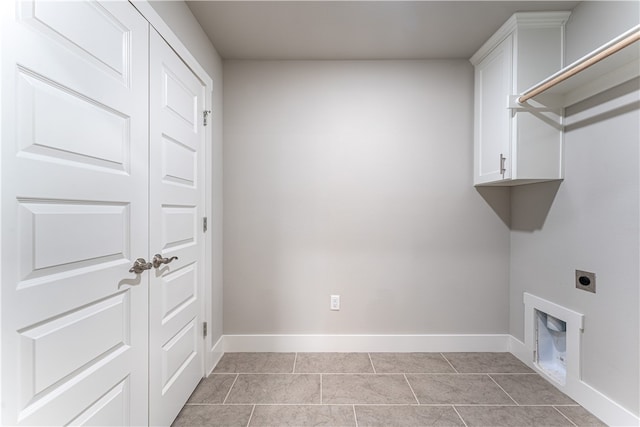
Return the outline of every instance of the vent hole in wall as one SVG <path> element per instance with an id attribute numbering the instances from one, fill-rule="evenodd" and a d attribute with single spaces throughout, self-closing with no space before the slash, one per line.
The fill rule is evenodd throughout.
<path id="1" fill-rule="evenodd" d="M 562 384 L 566 384 L 567 369 L 566 364 L 566 322 L 541 311 L 535 309 L 536 319 L 536 363 L 540 369 L 546 373 L 549 377 Z"/>

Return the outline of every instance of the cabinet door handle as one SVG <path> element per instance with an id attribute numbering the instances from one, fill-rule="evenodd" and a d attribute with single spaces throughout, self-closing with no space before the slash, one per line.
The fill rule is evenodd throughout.
<path id="1" fill-rule="evenodd" d="M 500 175 L 501 173 L 503 180 L 506 171 L 505 164 L 506 156 L 505 158 L 501 152 L 500 157 Z"/>

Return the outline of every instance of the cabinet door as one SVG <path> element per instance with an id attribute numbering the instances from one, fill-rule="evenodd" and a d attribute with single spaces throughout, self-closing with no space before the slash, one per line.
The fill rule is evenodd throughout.
<path id="1" fill-rule="evenodd" d="M 2 63 L 2 205 L 1 226 L 2 252 L 2 425 L 147 425 L 147 312 L 149 275 L 128 272 L 136 258 L 148 255 L 148 143 L 148 71 L 147 50 L 148 24 L 128 2 L 3 0 L 1 17 Z"/>
<path id="2" fill-rule="evenodd" d="M 475 110 L 474 133 L 474 184 L 479 184 L 493 182 L 511 178 L 510 119 L 510 111 L 508 107 L 508 99 L 511 90 L 512 72 L 512 35 L 502 42 L 482 61 L 475 67 Z"/>

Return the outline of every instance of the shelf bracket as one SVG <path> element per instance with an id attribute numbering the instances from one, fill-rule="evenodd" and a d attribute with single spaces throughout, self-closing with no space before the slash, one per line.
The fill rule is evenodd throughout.
<path id="1" fill-rule="evenodd" d="M 521 95 L 510 95 L 508 101 L 508 107 L 511 111 L 512 116 L 520 112 L 526 112 L 532 114 L 549 125 L 561 131 L 564 131 L 563 119 L 563 108 L 559 107 L 550 107 L 539 103 L 535 101 L 528 101 L 524 103 L 520 103 L 518 99 Z M 544 113 L 552 113 L 557 116 L 556 118 Z"/>
<path id="2" fill-rule="evenodd" d="M 555 107 L 549 106 L 533 101 L 528 101 L 521 104 L 518 100 L 521 95 L 510 95 L 508 101 L 508 108 L 515 112 L 523 111 L 536 112 L 550 112 L 559 115 L 559 116 L 563 114 L 563 110 L 562 107 Z M 561 105 L 557 103 L 553 102 L 554 105 Z"/>

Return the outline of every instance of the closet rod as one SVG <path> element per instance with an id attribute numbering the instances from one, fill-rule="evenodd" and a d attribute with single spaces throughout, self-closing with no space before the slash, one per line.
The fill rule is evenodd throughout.
<path id="1" fill-rule="evenodd" d="M 580 72 L 606 58 L 611 55 L 640 40 L 640 31 L 636 27 L 630 31 L 630 35 L 626 33 L 608 43 L 585 57 L 575 62 L 564 70 L 533 87 L 521 95 L 518 99 L 518 103 L 523 103 Z"/>

